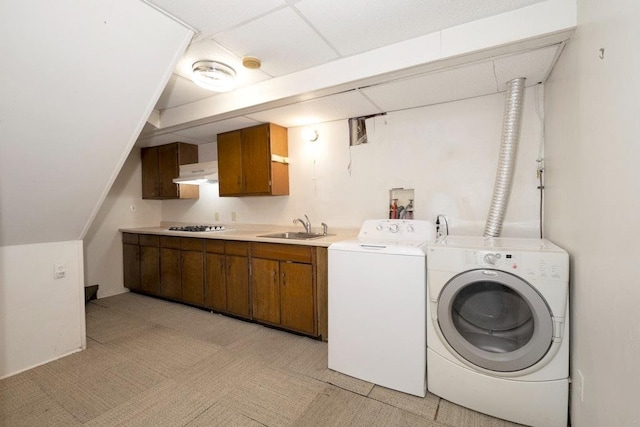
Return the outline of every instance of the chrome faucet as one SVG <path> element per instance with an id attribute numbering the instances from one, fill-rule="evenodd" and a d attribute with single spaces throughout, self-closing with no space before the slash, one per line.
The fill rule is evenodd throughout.
<path id="1" fill-rule="evenodd" d="M 302 224 L 304 228 L 306 233 L 310 234 L 311 232 L 311 224 L 309 219 L 307 215 L 305 213 L 304 217 L 306 218 L 306 221 L 302 220 L 301 218 L 297 218 L 293 220 L 293 223 L 295 224 L 299 223 L 298 222 Z"/>

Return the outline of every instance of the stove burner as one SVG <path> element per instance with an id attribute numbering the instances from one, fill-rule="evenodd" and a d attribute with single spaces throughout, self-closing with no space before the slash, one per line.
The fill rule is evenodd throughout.
<path id="1" fill-rule="evenodd" d="M 195 225 L 193 226 L 180 226 L 170 227 L 169 230 L 174 231 L 199 232 L 222 231 L 226 228 L 222 225 Z"/>

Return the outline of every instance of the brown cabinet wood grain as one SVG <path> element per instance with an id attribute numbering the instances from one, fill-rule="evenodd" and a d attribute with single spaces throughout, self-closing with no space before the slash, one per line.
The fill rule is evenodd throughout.
<path id="1" fill-rule="evenodd" d="M 244 242 L 226 241 L 214 241 L 208 240 L 206 246 L 205 306 L 214 309 L 246 318 L 251 318 L 249 283 L 248 243 Z"/>
<path id="2" fill-rule="evenodd" d="M 166 298 L 180 300 L 181 298 L 181 272 L 180 251 L 181 250 L 163 247 L 160 250 L 160 295 Z"/>
<path id="3" fill-rule="evenodd" d="M 188 303 L 200 306 L 204 305 L 204 254 L 202 250 L 196 251 L 190 250 L 181 252 L 181 274 L 182 300 Z"/>
<path id="4" fill-rule="evenodd" d="M 251 318 L 250 302 L 249 279 L 249 265 L 248 257 L 244 256 L 228 255 L 226 259 L 227 265 L 227 285 L 226 289 L 227 295 L 227 312 L 246 318 Z"/>
<path id="5" fill-rule="evenodd" d="M 219 196 L 289 195 L 289 175 L 288 164 L 274 159 L 273 155 L 284 158 L 288 156 L 287 129 L 271 123 L 267 123 L 249 128 L 218 134 L 217 141 L 219 172 Z"/>
<path id="6" fill-rule="evenodd" d="M 160 295 L 166 298 L 177 300 L 200 306 L 204 305 L 204 239 L 186 238 L 170 236 L 160 236 Z"/>
<path id="7" fill-rule="evenodd" d="M 318 329 L 316 295 L 316 278 L 314 266 L 314 253 L 311 247 L 295 245 L 260 243 L 253 243 L 252 247 L 251 272 L 251 282 L 253 317 L 257 320 L 314 336 L 318 336 Z"/>
<path id="8" fill-rule="evenodd" d="M 153 236 L 139 235 L 131 233 L 123 233 L 123 238 L 124 286 L 132 290 L 154 295 L 159 295 L 159 241 L 157 236 Z"/>
<path id="9" fill-rule="evenodd" d="M 311 334 L 315 334 L 315 299 L 313 281 L 313 270 L 312 265 L 286 262 L 280 264 L 281 286 L 281 323 L 284 327 Z"/>
<path id="10" fill-rule="evenodd" d="M 280 295 L 279 262 L 277 261 L 257 258 L 252 258 L 251 263 L 251 278 L 252 300 L 253 315 L 254 319 L 265 322 L 278 325 L 280 324 Z"/>
<path id="11" fill-rule="evenodd" d="M 153 235 L 139 235 L 140 252 L 141 285 L 139 290 L 145 293 L 153 295 L 159 295 L 160 289 L 160 268 L 159 245 L 159 236 Z"/>
<path id="12" fill-rule="evenodd" d="M 129 233 L 123 233 L 123 285 L 131 290 L 139 290 L 141 287 L 140 253 L 140 247 L 137 243 L 137 235 L 134 235 L 136 243 L 130 243 L 133 239 Z"/>
<path id="13" fill-rule="evenodd" d="M 224 254 L 215 254 L 207 253 L 205 261 L 206 266 L 205 279 L 205 298 L 204 305 L 215 310 L 223 311 L 227 311 L 227 302 L 225 265 L 225 258 Z"/>
<path id="14" fill-rule="evenodd" d="M 180 165 L 198 163 L 198 149 L 196 145 L 178 142 L 154 147 L 146 147 L 141 149 L 142 174 L 142 199 L 195 199 L 199 197 L 199 187 L 196 185 L 174 184 L 173 179 L 178 177 Z"/>

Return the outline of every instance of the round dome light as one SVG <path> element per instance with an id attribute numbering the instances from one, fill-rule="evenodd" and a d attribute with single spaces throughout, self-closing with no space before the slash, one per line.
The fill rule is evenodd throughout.
<path id="1" fill-rule="evenodd" d="M 198 85 L 204 88 L 212 91 L 223 92 L 229 91 L 234 88 L 236 73 L 234 69 L 227 65 L 216 61 L 203 60 L 195 62 L 192 66 L 192 81 Z"/>

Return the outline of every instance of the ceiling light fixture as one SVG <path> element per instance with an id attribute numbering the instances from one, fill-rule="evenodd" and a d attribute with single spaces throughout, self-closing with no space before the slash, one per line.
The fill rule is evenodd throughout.
<path id="1" fill-rule="evenodd" d="M 192 78 L 193 82 L 202 87 L 211 91 L 224 92 L 229 91 L 234 88 L 235 84 L 236 73 L 234 69 L 227 65 L 219 62 L 207 60 L 196 61 L 192 66 Z"/>

